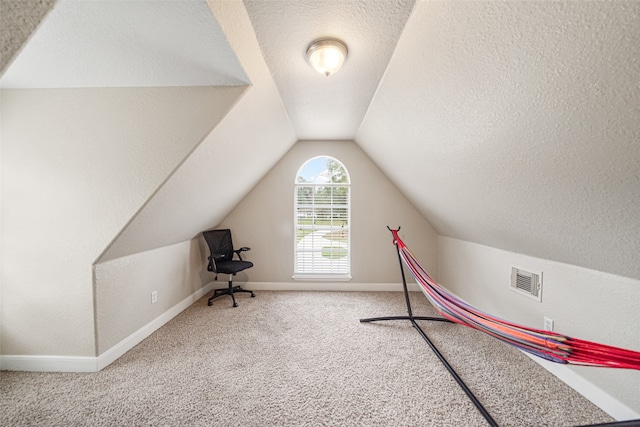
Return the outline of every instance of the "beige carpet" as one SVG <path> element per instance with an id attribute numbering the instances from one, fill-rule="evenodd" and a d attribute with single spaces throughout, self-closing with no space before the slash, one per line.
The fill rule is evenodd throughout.
<path id="1" fill-rule="evenodd" d="M 262 292 L 255 297 L 238 296 L 239 307 L 232 309 L 230 299 L 220 298 L 209 308 L 204 297 L 103 371 L 87 374 L 2 372 L 0 382 L 0 426 L 347 426 L 487 426 L 485 420 L 408 321 L 362 324 L 358 318 L 406 314 L 402 292 Z M 421 325 L 500 426 L 569 426 L 612 421 L 611 418 L 517 350 L 461 325 L 421 321 Z M 421 293 L 412 294 L 415 315 L 435 315 Z"/>

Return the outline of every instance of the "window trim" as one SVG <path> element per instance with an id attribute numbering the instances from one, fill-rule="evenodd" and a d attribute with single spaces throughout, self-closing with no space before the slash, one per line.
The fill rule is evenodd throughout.
<path id="1" fill-rule="evenodd" d="M 303 281 L 330 281 L 334 282 L 343 281 L 349 281 L 352 279 L 351 270 L 351 179 L 348 171 L 344 163 L 332 156 L 324 155 L 320 155 L 308 159 L 302 163 L 298 170 L 294 179 L 293 193 L 294 201 L 293 207 L 294 227 L 294 272 L 291 279 Z M 335 273 L 324 271 L 320 271 L 316 273 L 311 272 L 298 272 L 298 259 L 299 247 L 297 238 L 298 236 L 299 224 L 298 220 L 299 208 L 298 189 L 301 187 L 310 187 L 347 187 L 346 208 L 347 251 L 346 262 L 346 272 L 341 272 Z M 303 169 L 309 162 L 319 158 L 324 158 L 332 160 L 338 163 L 344 170 L 346 177 L 346 182 L 334 183 L 302 183 L 297 181 Z M 328 230 L 334 230 L 338 227 L 332 226 L 328 226 Z M 333 203 L 333 194 L 331 200 Z M 314 223 L 310 226 L 313 228 Z"/>

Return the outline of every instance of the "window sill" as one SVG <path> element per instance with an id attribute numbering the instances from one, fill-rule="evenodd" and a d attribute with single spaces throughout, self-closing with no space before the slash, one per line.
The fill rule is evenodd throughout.
<path id="1" fill-rule="evenodd" d="M 349 275 L 333 275 L 323 274 L 325 275 L 319 274 L 298 274 L 291 277 L 297 281 L 329 281 L 333 282 L 344 281 L 349 281 L 353 278 Z"/>

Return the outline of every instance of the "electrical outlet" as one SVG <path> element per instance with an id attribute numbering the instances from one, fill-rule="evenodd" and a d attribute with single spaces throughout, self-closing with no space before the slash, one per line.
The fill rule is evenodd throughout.
<path id="1" fill-rule="evenodd" d="M 153 304 L 157 302 L 157 291 L 153 291 L 151 294 L 151 303 Z"/>
<path id="2" fill-rule="evenodd" d="M 549 331 L 553 331 L 554 329 L 554 321 L 551 319 L 547 317 L 544 317 L 544 330 Z"/>

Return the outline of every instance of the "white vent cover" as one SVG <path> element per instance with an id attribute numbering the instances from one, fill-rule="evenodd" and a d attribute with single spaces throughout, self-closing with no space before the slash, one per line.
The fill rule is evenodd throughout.
<path id="1" fill-rule="evenodd" d="M 511 289 L 530 297 L 538 301 L 541 301 L 542 287 L 542 273 L 535 273 L 521 269 L 516 267 L 512 267 L 511 278 Z"/>

